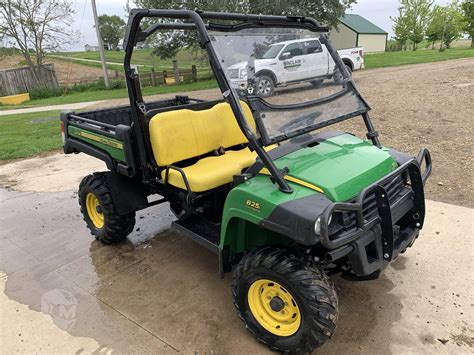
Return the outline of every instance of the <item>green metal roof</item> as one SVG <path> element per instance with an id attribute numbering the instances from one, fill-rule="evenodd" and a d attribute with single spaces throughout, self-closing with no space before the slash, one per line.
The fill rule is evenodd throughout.
<path id="1" fill-rule="evenodd" d="M 353 14 L 346 14 L 338 19 L 339 21 L 357 33 L 362 34 L 387 34 L 387 32 L 380 28 L 363 17 L 359 15 Z"/>

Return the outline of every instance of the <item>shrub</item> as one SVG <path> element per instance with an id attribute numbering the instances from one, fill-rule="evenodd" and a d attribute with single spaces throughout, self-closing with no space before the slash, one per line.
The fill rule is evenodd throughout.
<path id="1" fill-rule="evenodd" d="M 62 87 L 55 87 L 53 88 L 37 88 L 30 90 L 29 95 L 30 93 L 30 99 L 32 100 L 45 99 L 47 98 L 60 96 L 64 93 L 64 88 Z"/>
<path id="2" fill-rule="evenodd" d="M 93 82 L 73 85 L 67 88 L 63 86 L 52 88 L 42 88 L 32 89 L 30 92 L 30 99 L 33 100 L 44 99 L 52 97 L 57 97 L 59 96 L 85 92 L 96 91 L 101 91 L 106 90 L 105 84 L 103 80 Z M 126 87 L 125 82 L 120 80 L 114 80 L 110 82 L 110 89 L 122 89 Z"/>

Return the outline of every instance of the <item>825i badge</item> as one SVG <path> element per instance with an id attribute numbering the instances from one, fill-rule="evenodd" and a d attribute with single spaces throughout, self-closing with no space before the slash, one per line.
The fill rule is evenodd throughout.
<path id="1" fill-rule="evenodd" d="M 260 209 L 260 203 L 258 203 L 254 201 L 250 200 L 246 200 L 246 206 L 252 209 L 259 211 Z"/>

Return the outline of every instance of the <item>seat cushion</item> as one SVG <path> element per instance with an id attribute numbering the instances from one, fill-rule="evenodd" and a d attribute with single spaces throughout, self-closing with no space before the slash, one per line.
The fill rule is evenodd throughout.
<path id="1" fill-rule="evenodd" d="M 256 161 L 257 154 L 252 152 L 247 148 L 239 150 L 228 150 L 224 155 L 207 157 L 199 160 L 197 163 L 182 169 L 186 176 L 192 192 L 203 192 L 232 182 L 234 175 L 238 175 Z M 169 169 L 168 183 L 176 187 L 187 190 L 180 171 Z M 266 147 L 266 150 L 273 149 L 276 145 Z M 162 178 L 165 179 L 166 171 L 162 171 Z"/>
<path id="2" fill-rule="evenodd" d="M 160 113 L 154 116 L 149 122 L 150 140 L 155 160 L 159 166 L 165 166 L 191 158 L 200 156 L 222 147 L 227 148 L 240 144 L 244 144 L 248 142 L 246 138 L 240 129 L 231 108 L 228 103 L 219 103 L 209 109 L 197 111 L 182 109 Z M 249 126 L 255 131 L 255 123 L 249 107 L 245 102 L 241 102 L 242 107 Z"/>

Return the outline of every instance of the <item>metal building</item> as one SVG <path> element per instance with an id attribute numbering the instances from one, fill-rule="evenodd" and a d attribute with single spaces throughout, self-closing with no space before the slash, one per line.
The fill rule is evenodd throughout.
<path id="1" fill-rule="evenodd" d="M 365 53 L 376 52 L 385 52 L 388 33 L 366 19 L 359 15 L 353 14 L 347 14 L 339 19 L 338 29 L 332 29 L 330 33 L 330 37 L 337 49 L 343 49 L 357 47 L 363 47 Z"/>

